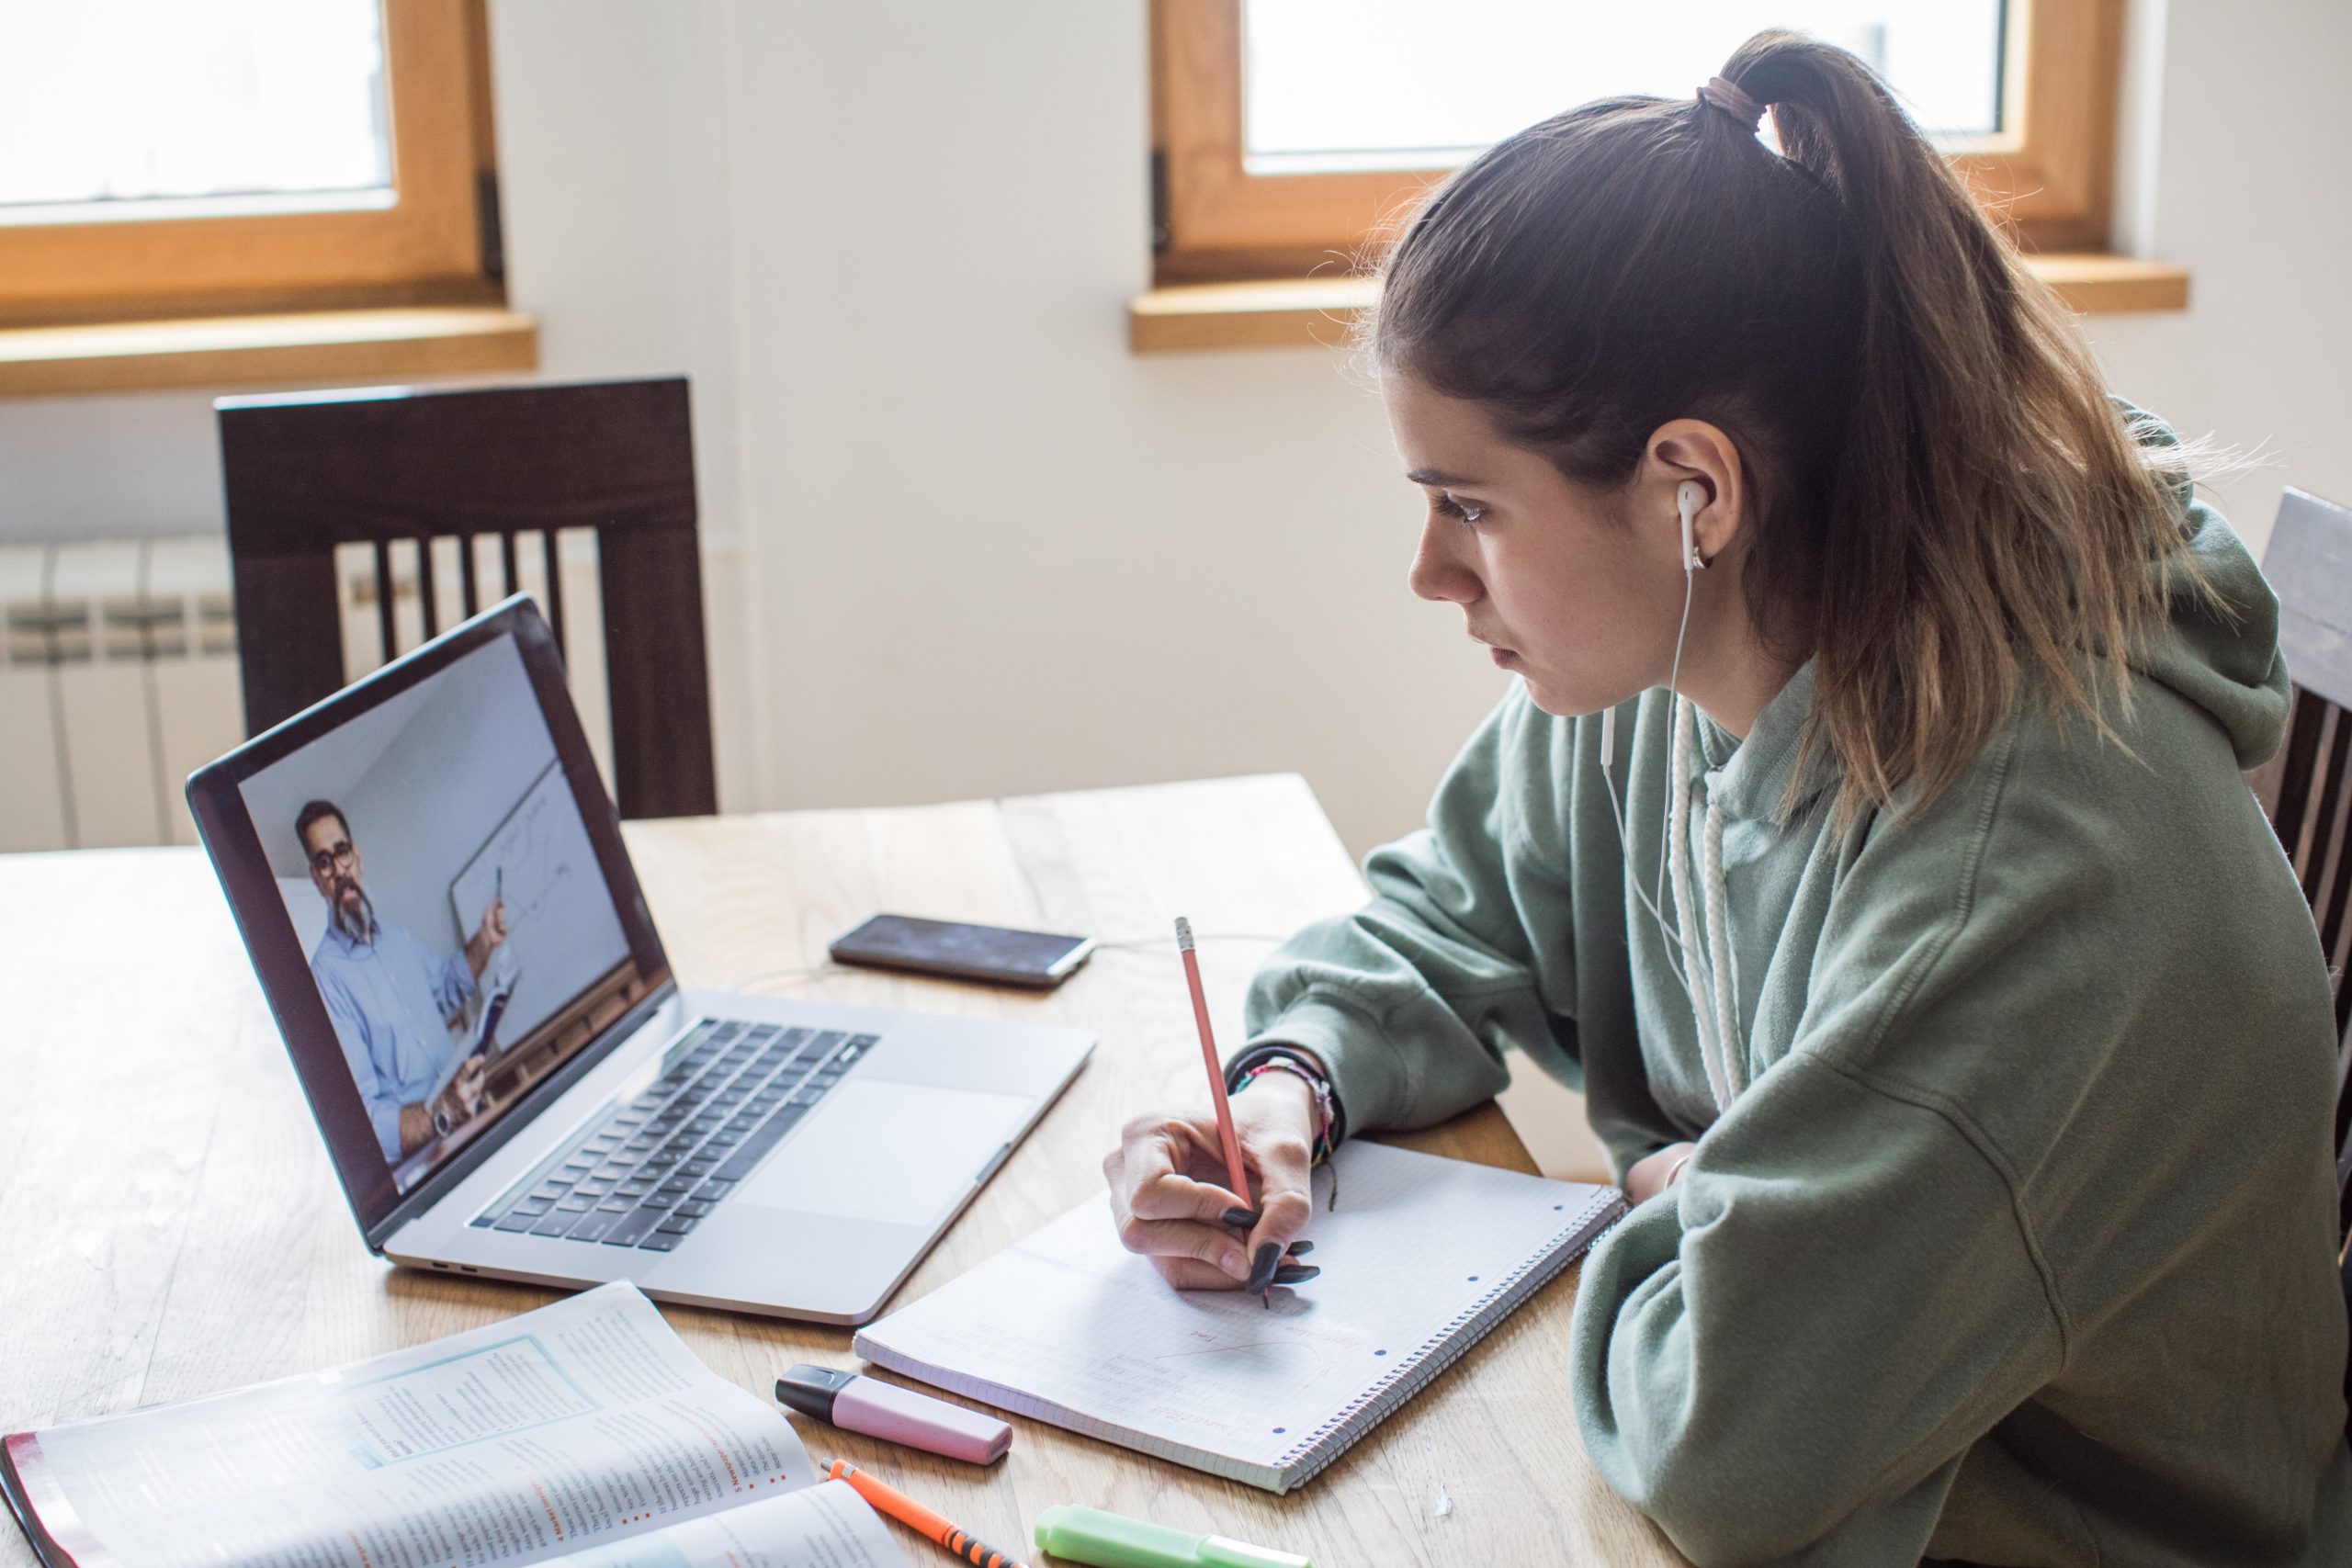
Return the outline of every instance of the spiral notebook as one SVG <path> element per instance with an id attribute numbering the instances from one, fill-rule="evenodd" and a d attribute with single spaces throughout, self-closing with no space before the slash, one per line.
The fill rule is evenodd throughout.
<path id="1" fill-rule="evenodd" d="M 1617 1189 L 1572 1184 L 1374 1144 L 1350 1143 L 1317 1178 L 1312 1260 L 1326 1271 L 1297 1289 L 1276 1288 L 1268 1300 L 1231 1292 L 1177 1292 L 1116 1240 L 1106 1197 L 1087 1202 L 933 1292 L 858 1332 L 853 1348 L 875 1364 L 1007 1410 L 1278 1493 L 1301 1485 L 1393 1412 L 1585 1250 L 1623 1211 Z M 1335 1174 L 1340 1189 L 1336 1210 L 1328 1204 Z"/>

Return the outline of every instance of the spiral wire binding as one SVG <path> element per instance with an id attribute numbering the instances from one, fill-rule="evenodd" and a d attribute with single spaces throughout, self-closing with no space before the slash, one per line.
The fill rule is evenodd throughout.
<path id="1" fill-rule="evenodd" d="M 1274 1467 L 1283 1472 L 1308 1459 L 1296 1473 L 1282 1476 L 1281 1492 L 1304 1484 L 1476 1343 L 1602 1235 L 1624 1212 L 1622 1195 L 1608 1190 L 1599 1195 L 1542 1248 L 1398 1362 L 1370 1387 L 1279 1457 Z M 1589 1230 L 1591 1235 L 1584 1249 L 1573 1244 Z M 1595 1221 L 1605 1216 L 1609 1223 L 1595 1230 Z"/>

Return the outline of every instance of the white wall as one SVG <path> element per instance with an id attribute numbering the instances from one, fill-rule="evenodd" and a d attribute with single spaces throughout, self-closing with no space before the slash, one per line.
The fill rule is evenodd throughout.
<path id="1" fill-rule="evenodd" d="M 1124 349 L 1124 300 L 1148 281 L 1143 13 L 1139 5 L 925 6 L 911 28 L 904 7 L 719 4 L 678 14 L 635 0 L 515 0 L 494 10 L 514 290 L 548 316 L 548 373 L 601 373 L 675 344 L 707 420 L 732 419 L 731 453 L 703 446 L 705 497 L 741 543 L 742 697 L 753 714 L 750 799 L 786 805 L 910 801 L 1282 767 L 1308 772 L 1350 837 L 1362 843 L 1411 822 L 1444 759 L 1498 688 L 1447 621 L 1401 591 L 1414 518 L 1390 465 L 1376 404 L 1317 351 L 1137 360 Z M 638 298 L 664 314 L 698 308 L 711 324 L 645 334 L 615 304 Z"/>
<path id="2" fill-rule="evenodd" d="M 684 371 L 694 377 L 726 807 L 921 800 L 1261 769 L 1305 772 L 1356 849 L 1412 824 L 1441 766 L 1499 688 L 1446 611 L 1412 601 L 1402 583 L 1417 517 L 1374 402 L 1318 349 L 1134 357 L 1125 351 L 1121 303 L 1147 279 L 1144 37 L 1141 0 L 864 6 L 842 0 L 494 0 L 494 59 L 513 296 L 544 316 L 544 374 L 558 378 Z M 2352 497 L 2352 300 L 2339 276 L 2352 247 L 2352 193 L 2335 154 L 2352 141 L 2352 10 L 2335 0 L 2137 0 L 2140 67 L 2125 228 L 2150 254 L 2196 269 L 2189 312 L 2090 322 L 2116 387 L 2179 423 L 2278 459 L 2230 485 L 2224 502 L 2258 546 L 2284 481 Z M 203 398 L 164 396 L 0 403 L 0 534 L 169 529 L 218 522 L 217 475 Z"/>
<path id="3" fill-rule="evenodd" d="M 2112 387 L 2192 434 L 2210 434 L 2256 461 L 2216 488 L 2222 507 L 2257 552 L 2267 536 L 2284 484 L 2352 502 L 2352 182 L 2343 154 L 2352 144 L 2352 5 L 2328 0 L 2137 0 L 2132 10 L 2135 104 L 2129 107 L 2119 240 L 2141 253 L 2185 265 L 2194 274 L 2188 311 L 2091 318 L 2091 334 Z"/>

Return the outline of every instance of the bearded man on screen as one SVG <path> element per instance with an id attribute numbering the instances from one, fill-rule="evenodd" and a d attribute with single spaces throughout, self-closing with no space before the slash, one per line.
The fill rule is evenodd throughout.
<path id="1" fill-rule="evenodd" d="M 458 953 L 439 958 L 404 927 L 379 918 L 364 887 L 364 863 L 342 810 L 331 802 L 313 799 L 299 812 L 295 828 L 315 886 L 328 905 L 330 920 L 310 964 L 388 1164 L 394 1164 L 476 1115 L 483 1104 L 483 1065 L 471 1056 L 436 1094 L 435 1089 L 459 1048 L 453 1028 L 476 993 L 478 979 L 507 935 L 503 899 L 492 900 L 475 932 Z"/>

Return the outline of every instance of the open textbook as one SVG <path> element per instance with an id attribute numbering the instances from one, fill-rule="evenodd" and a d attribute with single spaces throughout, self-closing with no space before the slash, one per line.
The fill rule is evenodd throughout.
<path id="1" fill-rule="evenodd" d="M 880 1519 L 845 1483 L 822 1482 L 783 1413 L 705 1368 L 635 1286 L 621 1281 L 469 1333 L 326 1372 L 7 1438 L 0 1446 L 0 1482 L 25 1532 L 50 1568 L 482 1568 L 494 1564 L 578 1564 L 584 1568 L 673 1568 L 722 1562 L 737 1568 L 907 1568 Z"/>

